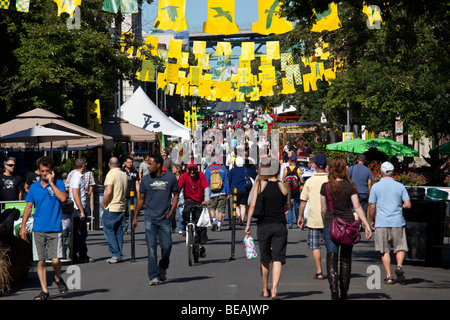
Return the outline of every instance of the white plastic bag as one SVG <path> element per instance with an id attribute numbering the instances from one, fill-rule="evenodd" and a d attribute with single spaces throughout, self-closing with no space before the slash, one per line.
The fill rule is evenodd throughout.
<path id="1" fill-rule="evenodd" d="M 208 208 L 204 207 L 201 215 L 197 223 L 197 227 L 211 227 L 211 220 Z"/>
<path id="2" fill-rule="evenodd" d="M 254 240 L 250 235 L 246 235 L 244 239 L 245 248 L 247 260 L 248 259 L 256 258 L 258 256 L 255 245 Z"/>

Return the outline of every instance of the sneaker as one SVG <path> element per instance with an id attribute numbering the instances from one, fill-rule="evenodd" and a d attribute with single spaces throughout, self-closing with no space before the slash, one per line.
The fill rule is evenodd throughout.
<path id="1" fill-rule="evenodd" d="M 204 246 L 202 246 L 201 245 L 199 254 L 201 258 L 205 258 L 206 256 L 206 250 Z"/>
<path id="2" fill-rule="evenodd" d="M 151 281 L 150 279 L 149 286 L 154 286 L 159 285 L 160 281 L 159 279 L 155 277 L 155 279 L 154 277 Z"/>
<path id="3" fill-rule="evenodd" d="M 218 226 L 216 231 L 219 232 L 221 232 L 222 231 L 220 226 Z"/>
<path id="4" fill-rule="evenodd" d="M 117 263 L 122 262 L 122 258 L 118 257 L 112 257 L 109 259 L 107 259 L 107 262 L 111 264 L 113 264 Z"/>
<path id="5" fill-rule="evenodd" d="M 183 231 L 181 229 L 179 232 L 178 230 L 178 234 L 183 235 Z"/>
<path id="6" fill-rule="evenodd" d="M 217 222 L 214 221 L 214 222 L 211 227 L 211 231 L 216 231 L 217 229 Z"/>
<path id="7" fill-rule="evenodd" d="M 166 281 L 167 269 L 164 269 L 160 268 L 160 272 L 159 277 L 161 281 Z"/>

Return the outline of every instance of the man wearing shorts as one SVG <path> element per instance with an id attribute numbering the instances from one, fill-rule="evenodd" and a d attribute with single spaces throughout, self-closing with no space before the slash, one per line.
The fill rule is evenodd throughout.
<path id="1" fill-rule="evenodd" d="M 37 262 L 37 272 L 40 282 L 42 291 L 34 300 L 47 300 L 49 296 L 47 285 L 46 270 L 45 264 L 46 258 L 51 260 L 55 276 L 55 281 L 61 294 L 65 294 L 69 290 L 61 276 L 61 263 L 59 259 L 63 257 L 62 228 L 62 203 L 66 201 L 67 197 L 63 181 L 55 179 L 55 175 L 53 171 L 53 159 L 44 156 L 38 160 L 38 167 L 40 174 L 40 181 L 36 182 L 31 185 L 28 193 L 25 199 L 27 203 L 25 208 L 20 232 L 20 236 L 23 240 L 28 241 L 27 232 L 25 228 L 26 222 L 30 215 L 33 204 L 35 208 L 32 235 L 32 240 L 33 260 Z"/>
<path id="2" fill-rule="evenodd" d="M 221 231 L 221 225 L 224 213 L 225 213 L 227 199 L 230 199 L 229 182 L 228 177 L 226 169 L 215 161 L 207 168 L 205 174 L 207 181 L 211 191 L 210 196 L 209 210 L 211 215 L 212 223 L 211 231 Z M 219 190 L 215 190 L 213 185 L 211 187 L 211 175 L 214 170 L 218 170 L 218 172 L 222 180 L 222 186 Z M 218 214 L 216 220 L 216 209 Z"/>
<path id="3" fill-rule="evenodd" d="M 408 251 L 405 228 L 406 223 L 404 218 L 402 209 L 409 209 L 412 205 L 407 191 L 403 184 L 395 181 L 392 177 L 394 170 L 394 166 L 389 162 L 385 162 L 381 165 L 382 179 L 372 187 L 369 198 L 370 208 L 370 218 L 375 229 L 375 234 L 374 238 L 375 246 L 375 250 L 380 252 L 382 256 L 382 262 L 387 274 L 385 281 L 386 284 L 393 284 L 395 279 L 391 276 L 390 259 L 390 251 L 392 246 L 396 256 L 397 264 L 395 272 L 398 283 L 405 284 L 405 278 L 402 266 L 406 252 Z M 376 213 L 376 221 L 375 218 L 375 211 Z"/>

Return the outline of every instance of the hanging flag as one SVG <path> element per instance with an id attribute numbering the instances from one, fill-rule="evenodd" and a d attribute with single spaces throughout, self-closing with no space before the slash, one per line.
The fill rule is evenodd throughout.
<path id="1" fill-rule="evenodd" d="M 25 12 L 25 13 L 29 12 L 29 10 L 30 0 L 16 0 L 16 10 L 20 12 Z"/>
<path id="2" fill-rule="evenodd" d="M 286 78 L 282 78 L 282 89 L 283 87 L 281 94 L 288 94 L 295 93 L 296 91 L 294 86 L 293 83 L 290 85 L 288 83 Z"/>
<path id="3" fill-rule="evenodd" d="M 191 65 L 189 75 L 190 83 L 191 87 L 193 85 L 199 85 L 201 77 L 202 77 L 202 67 L 192 66 Z"/>
<path id="4" fill-rule="evenodd" d="M 0 9 L 7 9 L 9 8 L 10 0 L 0 0 Z"/>
<path id="5" fill-rule="evenodd" d="M 266 56 L 266 60 L 275 60 L 280 59 L 280 54 L 279 41 L 267 41 L 266 44 L 266 52 L 267 52 Z"/>
<path id="6" fill-rule="evenodd" d="M 314 9 L 313 12 L 317 18 L 316 23 L 312 26 L 311 31 L 314 32 L 321 32 L 325 30 L 332 31 L 338 29 L 342 26 L 339 19 L 338 15 L 338 11 L 336 3 L 329 3 L 328 10 L 320 13 L 316 13 Z"/>
<path id="7" fill-rule="evenodd" d="M 242 43 L 241 44 L 241 54 L 240 59 L 246 61 L 255 59 L 254 48 L 255 43 L 253 42 L 244 42 Z"/>
<path id="8" fill-rule="evenodd" d="M 120 0 L 104 0 L 102 8 L 103 11 L 105 11 L 113 13 L 117 13 L 119 9 L 120 5 Z"/>
<path id="9" fill-rule="evenodd" d="M 234 19 L 235 15 L 235 0 L 208 0 L 208 19 L 203 25 L 203 32 L 211 34 L 226 34 L 224 35 L 234 34 L 239 32 L 239 28 Z"/>
<path id="10" fill-rule="evenodd" d="M 181 68 L 189 68 L 189 52 L 181 52 L 181 59 L 178 60 L 178 63 Z"/>
<path id="11" fill-rule="evenodd" d="M 286 81 L 288 86 L 289 86 L 293 85 L 293 81 L 295 78 L 295 83 L 298 85 L 302 84 L 302 78 L 300 70 L 299 64 L 294 64 L 286 67 Z"/>
<path id="12" fill-rule="evenodd" d="M 160 89 L 164 89 L 166 87 L 167 83 L 166 78 L 166 74 L 164 73 L 158 73 L 157 78 L 157 88 Z"/>
<path id="13" fill-rule="evenodd" d="M 209 60 L 209 54 L 203 54 L 198 60 L 198 66 L 206 70 L 210 69 Z"/>
<path id="14" fill-rule="evenodd" d="M 175 31 L 182 31 L 188 29 L 187 23 L 185 17 L 185 6 L 186 0 L 159 0 L 158 11 L 158 15 L 155 21 L 154 27 L 162 30 L 166 30 L 171 29 Z"/>
<path id="15" fill-rule="evenodd" d="M 287 21 L 284 17 L 281 17 L 279 13 L 282 1 L 278 0 L 258 0 L 258 11 L 259 21 L 252 24 L 252 31 L 259 34 L 268 35 L 273 33 L 276 34 L 282 34 L 293 30 L 292 22 Z"/>
<path id="16" fill-rule="evenodd" d="M 165 70 L 166 76 L 166 81 L 169 83 L 178 83 L 179 77 L 178 79 L 179 66 L 176 64 L 168 63 L 166 66 L 166 72 Z"/>
<path id="17" fill-rule="evenodd" d="M 121 9 L 121 13 L 124 14 L 130 14 L 137 13 L 139 12 L 138 8 L 138 4 L 137 0 L 120 0 Z"/>
<path id="18" fill-rule="evenodd" d="M 62 12 L 63 13 L 65 12 L 68 13 L 72 18 L 75 9 L 77 6 L 81 6 L 81 0 L 55 0 L 53 1 L 57 4 L 58 10 L 58 14 L 56 15 L 60 16 Z"/>
<path id="19" fill-rule="evenodd" d="M 195 56 L 196 60 L 197 59 L 205 54 L 206 50 L 206 41 L 193 41 L 193 52 Z"/>
<path id="20" fill-rule="evenodd" d="M 293 64 L 293 60 L 292 53 L 288 52 L 290 53 L 282 53 L 281 56 L 281 70 L 284 71 L 288 65 L 292 65 Z"/>
<path id="21" fill-rule="evenodd" d="M 183 44 L 182 40 L 178 39 L 170 39 L 169 45 L 168 58 L 173 58 L 180 59 L 181 57 L 182 46 Z"/>
<path id="22" fill-rule="evenodd" d="M 364 3 L 362 12 L 363 11 L 368 17 L 366 21 L 367 27 L 367 28 L 372 29 L 380 29 L 381 27 L 381 23 L 383 23 L 381 15 L 381 11 L 379 7 L 375 5 L 367 5 Z"/>
<path id="23" fill-rule="evenodd" d="M 219 56 L 223 55 L 227 56 L 232 54 L 231 42 L 217 42 L 217 46 L 216 49 L 215 54 Z"/>
<path id="24" fill-rule="evenodd" d="M 261 83 L 261 87 L 260 96 L 273 96 L 274 94 L 273 90 L 273 86 L 272 82 L 268 81 L 262 81 Z"/>
<path id="25" fill-rule="evenodd" d="M 123 32 L 120 39 L 120 52 L 126 52 L 129 58 L 132 58 L 134 52 L 134 48 L 133 43 L 134 43 L 135 35 L 132 33 L 127 32 Z"/>
<path id="26" fill-rule="evenodd" d="M 140 71 L 138 70 L 136 73 L 137 80 L 149 82 L 154 82 L 155 80 L 155 66 L 152 60 L 144 60 L 142 63 L 142 67 Z"/>
<path id="27" fill-rule="evenodd" d="M 184 125 L 190 128 L 190 111 L 184 111 Z"/>
<path id="28" fill-rule="evenodd" d="M 259 73 L 260 83 L 265 82 L 266 85 L 270 85 L 272 86 L 277 84 L 276 81 L 276 76 L 275 67 L 271 66 L 272 67 L 266 67 L 262 68 L 260 75 Z"/>
<path id="29" fill-rule="evenodd" d="M 100 103 L 99 99 L 96 99 L 95 102 L 87 101 L 87 117 L 88 129 L 93 131 L 95 132 L 102 133 L 101 122 L 101 118 Z"/>

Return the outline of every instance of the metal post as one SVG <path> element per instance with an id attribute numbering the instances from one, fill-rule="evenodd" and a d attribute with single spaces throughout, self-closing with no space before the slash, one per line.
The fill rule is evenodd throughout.
<path id="1" fill-rule="evenodd" d="M 130 262 L 135 262 L 135 234 L 134 229 L 135 228 L 131 227 L 131 258 Z M 131 202 L 129 210 L 129 219 L 133 219 L 131 218 L 134 217 L 135 203 L 134 191 L 132 190 L 131 189 L 130 194 Z"/>
<path id="2" fill-rule="evenodd" d="M 230 261 L 235 260 L 235 234 L 236 216 L 236 212 L 237 192 L 237 188 L 234 188 L 233 191 L 233 207 L 232 226 L 232 230 L 231 249 L 231 254 Z"/>

